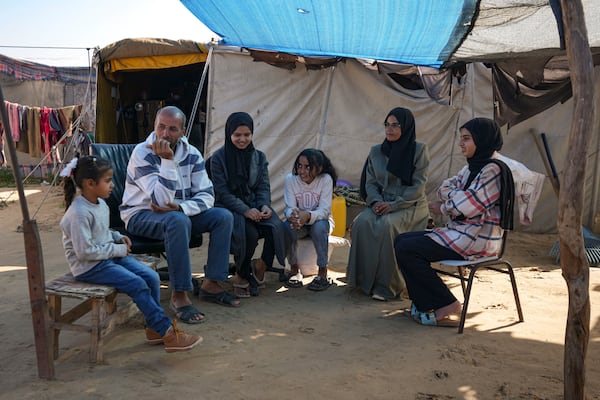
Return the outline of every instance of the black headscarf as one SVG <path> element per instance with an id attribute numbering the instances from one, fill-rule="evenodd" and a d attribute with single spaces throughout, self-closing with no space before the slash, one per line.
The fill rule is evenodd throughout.
<path id="1" fill-rule="evenodd" d="M 385 122 L 387 122 L 387 118 L 392 115 L 397 119 L 401 129 L 401 136 L 397 141 L 391 142 L 386 138 L 382 144 L 381 149 L 384 155 L 388 156 L 387 170 L 400 179 L 404 185 L 411 186 L 413 182 L 414 161 L 416 146 L 415 120 L 411 111 L 404 108 L 398 107 L 391 110 L 386 117 Z"/>
<path id="2" fill-rule="evenodd" d="M 228 118 L 225 127 L 225 143 L 224 147 L 225 153 L 225 159 L 228 176 L 228 185 L 233 194 L 242 198 L 249 194 L 250 191 L 248 185 L 250 162 L 255 149 L 252 142 L 243 150 L 238 149 L 231 140 L 232 133 L 240 126 L 247 126 L 253 134 L 253 120 L 250 115 L 244 112 L 234 112 Z"/>
<path id="3" fill-rule="evenodd" d="M 512 174 L 509 168 L 504 162 L 491 158 L 495 151 L 501 150 L 503 143 L 500 129 L 496 122 L 487 118 L 475 118 L 464 124 L 461 128 L 465 128 L 470 132 L 476 147 L 475 153 L 472 157 L 467 159 L 470 173 L 465 186 L 466 190 L 485 165 L 492 163 L 497 164 L 501 170 L 501 192 L 499 202 L 501 213 L 501 222 L 500 224 L 503 229 L 513 229 L 514 197 L 514 183 Z"/>

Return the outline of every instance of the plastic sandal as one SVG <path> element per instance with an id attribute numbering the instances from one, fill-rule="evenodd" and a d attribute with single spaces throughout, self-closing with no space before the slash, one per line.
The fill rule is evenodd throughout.
<path id="1" fill-rule="evenodd" d="M 177 307 L 172 303 L 170 303 L 170 309 L 174 312 L 178 319 L 185 323 L 190 324 L 198 324 L 204 322 L 205 317 L 204 313 L 200 312 L 194 305 L 190 304 L 181 307 Z M 203 317 L 199 319 L 192 319 L 196 315 L 200 315 Z"/>
<path id="2" fill-rule="evenodd" d="M 257 278 L 256 269 L 256 264 L 258 260 L 256 259 L 252 259 L 251 262 L 251 267 L 252 273 L 255 279 L 259 289 L 264 289 L 266 286 L 265 282 L 266 280 L 266 268 L 263 274 L 263 278 L 264 279 L 260 280 Z"/>
<path id="3" fill-rule="evenodd" d="M 430 326 L 436 326 L 437 324 L 434 311 L 430 311 L 428 312 L 418 312 L 416 321 L 421 324 L 423 325 Z"/>
<path id="4" fill-rule="evenodd" d="M 211 293 L 207 292 L 202 289 L 199 290 L 199 295 L 201 299 L 207 301 L 222 305 L 233 307 L 238 307 L 242 305 L 238 301 L 237 303 L 238 297 L 227 292 L 223 291 L 216 293 Z"/>
<path id="5" fill-rule="evenodd" d="M 319 276 L 316 276 L 313 280 L 308 286 L 307 289 L 314 291 L 323 291 L 330 287 L 333 283 L 333 281 L 329 278 L 323 278 Z"/>
<path id="6" fill-rule="evenodd" d="M 418 312 L 417 310 L 418 315 L 415 319 L 415 321 L 423 325 L 431 326 L 446 327 L 458 327 L 460 322 L 456 315 L 449 315 L 437 321 L 434 311 L 424 312 Z M 412 314 L 412 307 L 411 312 Z"/>
<path id="7" fill-rule="evenodd" d="M 418 318 L 419 314 L 419 312 L 416 307 L 414 303 L 413 302 L 411 306 L 410 313 L 411 317 L 415 320 Z"/>
<path id="8" fill-rule="evenodd" d="M 291 288 L 299 288 L 303 286 L 303 275 L 299 272 L 295 273 L 297 274 L 292 274 L 290 273 L 287 277 L 285 284 L 286 287 Z"/>

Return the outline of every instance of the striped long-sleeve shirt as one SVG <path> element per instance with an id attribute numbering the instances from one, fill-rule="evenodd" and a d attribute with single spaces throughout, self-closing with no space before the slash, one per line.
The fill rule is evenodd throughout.
<path id="1" fill-rule="evenodd" d="M 483 257 L 496 255 L 500 251 L 503 231 L 500 225 L 500 210 L 497 202 L 500 196 L 501 185 L 500 180 L 500 169 L 496 164 L 490 163 L 481 170 L 468 188 L 464 188 L 470 172 L 467 165 L 455 176 L 444 181 L 438 191 L 438 199 L 442 201 L 441 212 L 451 218 L 445 227 L 437 228 L 427 235 L 439 244 L 451 249 L 466 258 Z"/>
<path id="2" fill-rule="evenodd" d="M 181 138 L 172 160 L 164 159 L 155 154 L 149 146 L 157 139 L 153 131 L 145 141 L 137 145 L 133 151 L 127 169 L 127 175 L 122 203 L 120 208 L 122 220 L 127 224 L 132 215 L 143 209 L 150 209 L 150 204 L 153 203 L 164 208 L 168 202 L 179 204 L 184 213 L 189 216 L 193 216 L 214 206 L 214 190 L 205 168 L 205 163 L 201 154 L 194 146 L 190 145 L 185 137 Z"/>

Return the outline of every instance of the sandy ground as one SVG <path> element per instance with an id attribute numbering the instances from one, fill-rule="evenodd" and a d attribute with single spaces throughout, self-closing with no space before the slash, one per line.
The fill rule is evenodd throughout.
<path id="1" fill-rule="evenodd" d="M 0 259 L 0 399 L 129 399 L 138 396 L 153 399 L 186 397 L 204 399 L 561 399 L 563 391 L 563 349 L 567 302 L 566 286 L 559 267 L 547 253 L 555 239 L 554 235 L 511 234 L 506 256 L 515 266 L 525 322 L 515 323 L 517 316 L 509 282 L 505 275 L 483 271 L 475 283 L 464 334 L 458 335 L 455 329 L 420 326 L 400 314 L 401 309 L 410 305 L 409 301 L 377 302 L 346 287 L 344 282 L 347 248 L 335 248 L 331 261 L 332 274 L 337 285 L 322 293 L 314 293 L 304 289 L 285 290 L 272 272 L 267 275 L 267 287 L 258 298 L 244 299 L 240 309 L 228 308 L 194 299 L 195 304 L 208 315 L 205 323 L 184 328 L 204 336 L 204 342 L 191 352 L 172 354 L 145 344 L 141 318 L 133 318 L 106 337 L 105 363 L 89 365 L 87 335 L 65 331 L 61 334 L 60 357 L 55 361 L 56 379 L 52 381 L 38 380 L 22 234 L 16 231 L 22 220 L 20 203 L 8 198 L 9 191 L 0 190 L 0 219 L 2 223 Z M 46 279 L 51 280 L 67 271 L 57 225 L 63 213 L 60 188 L 28 187 L 33 190 L 27 197 L 31 218 L 37 221 L 41 235 Z M 600 399 L 600 268 L 590 268 L 591 319 L 586 388 L 588 399 Z M 193 251 L 193 271 L 200 273 L 205 261 L 206 246 Z M 462 298 L 458 282 L 452 279 L 449 283 L 458 298 Z M 164 291 L 163 306 L 167 305 L 168 292 Z"/>

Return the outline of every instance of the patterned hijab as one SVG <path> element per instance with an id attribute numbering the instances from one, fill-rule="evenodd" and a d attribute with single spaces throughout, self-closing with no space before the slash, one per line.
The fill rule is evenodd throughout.
<path id="1" fill-rule="evenodd" d="M 244 112 L 235 112 L 228 117 L 225 127 L 225 158 L 228 176 L 228 185 L 232 193 L 239 197 L 243 198 L 250 193 L 248 183 L 250 164 L 255 149 L 252 142 L 245 149 L 241 150 L 236 147 L 231 140 L 232 133 L 240 126 L 247 126 L 253 134 L 253 120 L 250 115 Z"/>
<path id="2" fill-rule="evenodd" d="M 404 108 L 398 107 L 391 110 L 386 117 L 385 122 L 391 114 L 395 117 L 400 125 L 401 129 L 401 137 L 397 140 L 392 142 L 385 139 L 381 147 L 382 153 L 388 157 L 387 170 L 400 179 L 404 185 L 411 186 L 413 182 L 412 180 L 415 167 L 414 162 L 416 146 L 415 120 L 411 111 Z"/>

